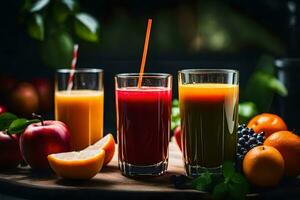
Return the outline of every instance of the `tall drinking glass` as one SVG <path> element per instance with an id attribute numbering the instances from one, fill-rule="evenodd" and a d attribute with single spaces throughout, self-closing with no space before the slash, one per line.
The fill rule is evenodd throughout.
<path id="1" fill-rule="evenodd" d="M 235 161 L 237 138 L 236 134 L 238 123 L 238 102 L 239 96 L 238 75 L 238 71 L 233 70 L 203 69 L 188 69 L 179 72 L 179 98 L 181 122 L 183 155 L 185 164 L 186 171 L 189 176 L 197 176 L 205 170 L 215 173 L 219 173 L 224 161 Z"/>
<path id="2" fill-rule="evenodd" d="M 172 77 L 168 74 L 160 74 L 156 73 L 150 74 L 143 74 L 142 87 L 137 87 L 138 84 L 139 74 L 118 74 L 115 78 L 117 122 L 119 167 L 123 174 L 127 176 L 146 175 L 154 176 L 163 174 L 166 171 L 168 163 L 168 149 L 171 118 L 172 83 Z"/>
<path id="3" fill-rule="evenodd" d="M 55 119 L 63 122 L 67 124 L 71 133 L 71 144 L 72 150 L 78 151 L 94 143 L 103 137 L 103 106 L 104 102 L 103 81 L 103 71 L 100 69 L 78 69 L 74 70 L 66 69 L 59 69 L 56 74 L 55 104 Z M 69 77 L 73 73 L 73 85 L 71 90 L 68 90 Z"/>

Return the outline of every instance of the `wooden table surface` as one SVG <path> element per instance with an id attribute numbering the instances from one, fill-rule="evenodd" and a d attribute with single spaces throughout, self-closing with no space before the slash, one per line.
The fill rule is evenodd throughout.
<path id="1" fill-rule="evenodd" d="M 170 155 L 168 171 L 165 175 L 157 177 L 141 178 L 130 178 L 122 176 L 117 166 L 117 155 L 116 153 L 111 163 L 107 166 L 103 168 L 101 172 L 97 174 L 94 178 L 88 181 L 70 181 L 61 179 L 52 174 L 38 174 L 31 171 L 29 167 L 24 167 L 9 171 L 0 172 L 0 193 L 3 193 L 19 197 L 31 199 L 59 199 L 63 198 L 82 199 L 165 199 L 208 199 L 210 196 L 204 192 L 186 189 L 182 190 L 175 189 L 170 180 L 170 176 L 174 175 L 185 174 L 180 150 L 174 142 L 170 142 Z M 300 178 L 292 186 L 282 187 L 268 190 L 261 193 L 262 197 L 281 197 L 283 193 L 287 197 L 300 197 Z M 251 194 L 247 197 L 257 197 L 257 194 Z"/>

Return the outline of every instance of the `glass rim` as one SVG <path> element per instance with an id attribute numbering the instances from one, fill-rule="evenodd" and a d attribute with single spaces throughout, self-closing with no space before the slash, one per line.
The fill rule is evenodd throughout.
<path id="1" fill-rule="evenodd" d="M 208 74 L 213 73 L 232 73 L 239 74 L 239 71 L 234 69 L 185 69 L 178 71 L 178 74 L 184 73 L 197 74 L 210 73 Z"/>
<path id="2" fill-rule="evenodd" d="M 172 75 L 167 73 L 143 73 L 143 78 L 167 78 L 172 77 Z M 121 74 L 117 74 L 116 73 L 115 78 L 139 78 L 140 76 L 140 74 L 138 73 L 119 73 Z"/>
<path id="3" fill-rule="evenodd" d="M 70 72 L 77 73 L 103 73 L 103 70 L 102 69 L 94 68 L 83 68 L 71 69 L 64 68 L 56 70 L 56 73 L 72 73 Z"/>

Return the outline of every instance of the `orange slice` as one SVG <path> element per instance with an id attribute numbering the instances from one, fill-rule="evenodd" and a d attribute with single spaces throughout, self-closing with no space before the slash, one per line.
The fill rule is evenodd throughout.
<path id="1" fill-rule="evenodd" d="M 113 135 L 109 133 L 104 137 L 98 141 L 94 144 L 86 148 L 87 149 L 95 150 L 98 149 L 103 149 L 105 152 L 105 157 L 104 166 L 108 164 L 112 159 L 114 155 L 115 149 L 115 141 Z"/>
<path id="2" fill-rule="evenodd" d="M 69 179 L 78 179 L 85 180 L 90 179 L 96 175 L 102 168 L 105 158 L 105 151 L 101 149 L 87 149 L 77 152 L 74 151 L 70 152 L 60 153 L 48 155 L 48 160 L 51 167 L 58 176 Z"/>

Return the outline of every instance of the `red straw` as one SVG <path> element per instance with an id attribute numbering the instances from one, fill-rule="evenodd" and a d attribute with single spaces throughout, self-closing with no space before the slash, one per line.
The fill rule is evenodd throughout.
<path id="1" fill-rule="evenodd" d="M 140 68 L 138 84 L 138 88 L 140 88 L 142 84 L 142 79 L 144 72 L 145 65 L 146 61 L 147 54 L 149 42 L 151 29 L 152 23 L 152 19 L 148 19 L 148 22 L 147 27 L 145 40 L 143 53 L 142 60 Z"/>
<path id="2" fill-rule="evenodd" d="M 78 44 L 75 44 L 73 50 L 73 54 L 71 66 L 71 71 L 69 75 L 68 84 L 67 90 L 70 92 L 72 90 L 73 84 L 73 80 L 74 72 L 76 65 L 77 62 L 78 48 L 79 47 Z"/>

